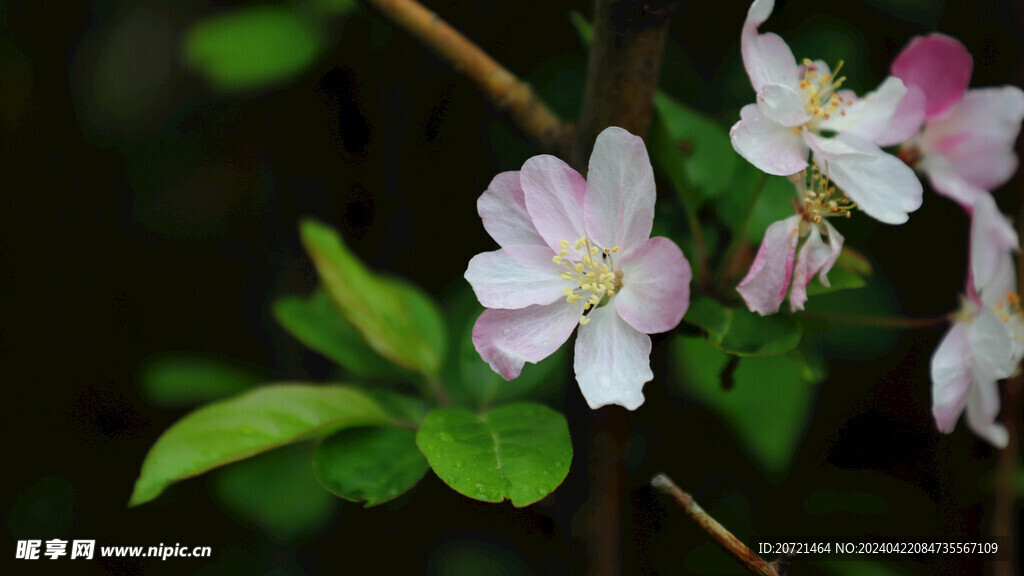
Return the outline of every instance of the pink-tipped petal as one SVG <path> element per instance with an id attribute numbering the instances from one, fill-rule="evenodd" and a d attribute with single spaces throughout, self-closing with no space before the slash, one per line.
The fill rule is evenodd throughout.
<path id="1" fill-rule="evenodd" d="M 508 381 L 518 377 L 525 362 L 536 363 L 550 355 L 566 341 L 576 327 L 583 310 L 582 302 L 572 306 L 561 301 L 546 305 L 529 307 L 517 310 L 488 309 L 483 311 L 473 327 L 472 338 L 477 351 L 493 370 Z"/>
<path id="2" fill-rule="evenodd" d="M 841 113 L 833 113 L 831 117 L 819 123 L 819 128 L 854 135 L 869 142 L 875 142 L 889 129 L 892 119 L 907 92 L 900 78 L 888 77 L 877 89 L 841 109 Z M 906 135 L 908 139 L 913 133 Z"/>
<path id="3" fill-rule="evenodd" d="M 648 239 L 652 229 L 656 194 L 653 171 L 643 140 L 618 127 L 608 127 L 598 135 L 590 158 L 586 194 L 583 205 L 587 235 L 602 248 L 612 248 L 616 246 L 626 249 L 639 245 Z"/>
<path id="4" fill-rule="evenodd" d="M 566 240 L 571 243 L 585 235 L 583 212 L 583 200 L 586 189 L 586 183 L 582 176 L 563 161 L 551 155 L 540 155 L 527 159 L 520 173 L 520 180 L 524 193 L 526 206 L 532 222 L 547 245 L 555 252 L 560 251 L 560 240 Z"/>
<path id="5" fill-rule="evenodd" d="M 805 131 L 803 135 L 813 151 L 818 164 L 838 187 L 866 213 L 879 221 L 890 224 L 900 224 L 906 221 L 909 213 L 919 208 L 922 202 L 922 186 L 913 170 L 897 158 L 884 152 L 875 145 L 849 134 L 840 134 L 833 138 L 822 138 Z"/>
<path id="6" fill-rule="evenodd" d="M 636 330 L 648 334 L 665 332 L 675 327 L 683 316 L 689 304 L 691 268 L 680 248 L 672 241 L 663 237 L 653 237 L 621 257 L 621 269 L 623 273 L 623 284 L 613 303 L 620 316 Z"/>
<path id="7" fill-rule="evenodd" d="M 824 285 L 828 286 L 827 273 L 833 266 L 842 249 L 843 238 L 826 220 L 825 225 L 828 231 L 828 244 L 824 241 L 817 226 L 812 226 L 806 241 L 800 250 L 794 269 L 792 283 L 789 300 L 793 311 L 803 310 L 807 297 L 807 288 L 816 273 Z"/>
<path id="8" fill-rule="evenodd" d="M 970 90 L 959 103 L 944 116 L 927 124 L 921 138 L 921 150 L 930 162 L 932 156 L 940 156 L 944 161 L 943 166 L 954 171 L 965 182 L 986 190 L 992 190 L 1006 182 L 1016 170 L 1017 160 L 1013 150 L 1024 116 L 1024 91 L 1013 85 L 994 88 Z M 931 174 L 929 165 L 923 168 Z"/>
<path id="9" fill-rule="evenodd" d="M 580 327 L 575 346 L 574 370 L 582 393 L 592 410 L 608 404 L 618 404 L 632 411 L 638 408 L 644 401 L 642 390 L 644 384 L 653 379 L 649 358 L 652 346 L 649 336 L 634 329 L 617 314 L 613 306 L 604 306 L 589 313 L 589 323 Z"/>
<path id="10" fill-rule="evenodd" d="M 919 87 L 926 98 L 925 111 L 928 119 L 939 116 L 960 101 L 967 90 L 972 72 L 973 62 L 971 55 L 961 43 L 955 39 L 938 33 L 934 33 L 928 36 L 914 38 L 897 57 L 891 66 L 892 74 L 902 79 L 905 83 Z"/>
<path id="11" fill-rule="evenodd" d="M 1012 256 L 1006 257 L 1019 249 L 1019 240 L 1018 235 L 1012 224 L 999 210 L 993 198 L 988 193 L 977 198 L 973 210 L 970 235 L 970 254 L 971 270 L 974 286 L 979 293 L 986 294 L 999 278 L 1006 278 L 1007 271 L 1000 268 L 1008 266 L 1012 275 Z M 1005 292 L 995 295 L 999 298 L 1005 297 Z"/>
<path id="12" fill-rule="evenodd" d="M 774 0 L 755 0 L 750 7 L 741 34 L 741 52 L 744 65 L 755 91 L 760 93 L 765 84 L 772 83 L 795 85 L 799 84 L 799 68 L 791 50 L 782 38 L 773 33 L 759 34 L 758 27 L 768 19 L 774 8 Z"/>
<path id="13" fill-rule="evenodd" d="M 757 168 L 769 174 L 778 175 L 790 175 L 799 172 L 807 167 L 808 148 L 799 134 L 788 128 L 764 116 L 756 104 L 744 106 L 741 112 L 741 120 L 730 129 L 731 142 L 736 151 Z"/>
<path id="14" fill-rule="evenodd" d="M 968 426 L 974 433 L 994 446 L 1001 449 L 1006 447 L 1008 443 L 1008 433 L 1005 427 L 996 421 L 1000 406 L 998 387 L 994 381 L 985 383 L 977 383 L 972 387 L 968 397 L 966 408 L 966 419 Z"/>
<path id="15" fill-rule="evenodd" d="M 784 299 L 792 277 L 796 250 L 799 238 L 799 228 L 802 216 L 796 215 L 774 223 L 768 227 L 756 257 L 747 275 L 736 288 L 750 310 L 763 316 L 776 313 Z"/>
<path id="16" fill-rule="evenodd" d="M 497 251 L 479 253 L 470 260 L 465 276 L 481 304 L 488 308 L 517 309 L 536 304 L 549 304 L 563 297 L 562 292 L 570 284 L 560 276 L 559 266 L 552 261 L 553 253 L 547 246 L 511 246 Z"/>
<path id="17" fill-rule="evenodd" d="M 501 247 L 523 245 L 546 245 L 533 223 L 526 206 L 524 193 L 520 183 L 520 173 L 516 171 L 502 172 L 494 177 L 488 187 L 477 201 L 477 209 L 486 231 Z"/>
<path id="18" fill-rule="evenodd" d="M 970 354 L 965 326 L 957 322 L 945 335 L 934 353 L 931 362 L 933 412 L 939 432 L 951 433 L 964 408 L 972 382 L 972 373 L 969 366 Z"/>

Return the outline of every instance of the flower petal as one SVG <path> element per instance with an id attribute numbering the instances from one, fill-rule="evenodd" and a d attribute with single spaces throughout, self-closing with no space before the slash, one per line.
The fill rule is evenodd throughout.
<path id="1" fill-rule="evenodd" d="M 613 306 L 605 306 L 594 310 L 588 316 L 591 322 L 580 327 L 575 346 L 574 368 L 581 391 L 589 406 L 593 409 L 610 404 L 617 404 L 634 411 L 643 403 L 642 386 L 653 378 L 649 358 L 652 346 L 649 336 L 634 329 L 617 314 Z"/>
<path id="2" fill-rule="evenodd" d="M 764 116 L 786 127 L 793 127 L 800 126 L 807 122 L 810 118 L 805 109 L 801 93 L 795 88 L 789 85 L 774 83 L 768 83 L 763 86 L 763 90 L 758 94 L 757 101 L 759 108 Z"/>
<path id="3" fill-rule="evenodd" d="M 832 267 L 842 251 L 843 237 L 826 221 L 822 221 L 828 232 L 828 244 L 824 242 L 817 226 L 812 226 L 808 237 L 799 253 L 794 270 L 789 300 L 793 311 L 803 310 L 807 297 L 807 287 L 816 273 L 823 285 L 828 286 L 827 273 Z"/>
<path id="4" fill-rule="evenodd" d="M 547 246 L 511 246 L 497 251 L 480 253 L 470 260 L 465 277 L 471 285 L 481 304 L 488 308 L 517 309 L 536 304 L 549 304 L 562 297 L 562 291 L 570 284 L 561 277 L 558 265 L 552 261 L 553 253 Z"/>
<path id="5" fill-rule="evenodd" d="M 927 156 L 941 156 L 964 181 L 986 190 L 991 190 L 1005 183 L 1016 170 L 1017 160 L 1013 147 L 1024 119 L 1024 91 L 1013 85 L 994 88 L 970 90 L 959 103 L 944 116 L 927 124 L 921 138 L 921 150 Z"/>
<path id="6" fill-rule="evenodd" d="M 642 243 L 649 238 L 653 223 L 656 194 L 653 171 L 643 140 L 618 127 L 608 127 L 598 135 L 589 163 L 586 193 L 583 205 L 587 234 L 599 247 L 606 248 L 619 246 L 623 249 L 629 249 Z"/>
<path id="7" fill-rule="evenodd" d="M 799 238 L 799 228 L 802 217 L 796 214 L 784 220 L 778 221 L 769 226 L 753 263 L 747 275 L 736 288 L 750 310 L 762 315 L 769 315 L 777 312 L 786 295 L 793 273 L 795 252 Z"/>
<path id="8" fill-rule="evenodd" d="M 956 322 L 945 335 L 934 353 L 931 362 L 933 414 L 939 431 L 945 433 L 951 433 L 964 408 L 972 382 L 972 374 L 970 364 L 970 354 L 965 325 Z"/>
<path id="9" fill-rule="evenodd" d="M 562 301 L 542 306 L 537 305 L 517 310 L 486 309 L 478 318 L 472 330 L 473 345 L 484 361 L 507 381 L 519 376 L 525 362 L 536 363 L 550 355 L 566 341 L 576 326 L 583 311 L 581 302 L 576 305 L 569 305 Z"/>
<path id="10" fill-rule="evenodd" d="M 751 5 L 741 33 L 741 51 L 744 65 L 755 91 L 760 93 L 764 84 L 775 83 L 794 85 L 799 84 L 799 69 L 791 50 L 782 38 L 772 33 L 758 34 L 758 26 L 768 19 L 774 8 L 774 0 L 755 0 Z"/>
<path id="11" fill-rule="evenodd" d="M 581 175 L 560 159 L 550 155 L 540 155 L 527 159 L 519 175 L 524 193 L 526 206 L 532 222 L 547 245 L 555 252 L 560 251 L 560 240 L 566 240 L 571 243 L 585 235 L 583 212 L 583 200 L 587 184 Z"/>
<path id="12" fill-rule="evenodd" d="M 798 133 L 764 116 L 757 105 L 751 104 L 741 109 L 741 120 L 730 129 L 731 142 L 736 151 L 757 168 L 769 174 L 778 175 L 790 175 L 799 172 L 807 167 L 808 148 Z"/>
<path id="13" fill-rule="evenodd" d="M 636 330 L 646 334 L 661 333 L 672 329 L 678 324 L 689 305 L 689 286 L 692 275 L 690 266 L 680 248 L 672 241 L 663 237 L 653 237 L 621 257 L 621 269 L 623 273 L 623 284 L 618 294 L 614 296 L 613 302 L 619 315 Z"/>
<path id="14" fill-rule="evenodd" d="M 884 223 L 900 224 L 908 220 L 908 213 L 918 209 L 922 202 L 922 186 L 912 169 L 895 157 L 884 152 L 876 146 L 851 134 L 840 134 L 834 138 L 826 139 L 805 131 L 803 135 L 813 151 L 817 164 L 827 171 L 829 178 L 867 214 Z"/>
<path id="15" fill-rule="evenodd" d="M 987 193 L 977 199 L 973 211 L 970 235 L 970 256 L 972 280 L 977 291 L 985 296 L 992 286 L 1002 290 L 995 297 L 1003 298 L 1007 289 L 1013 290 L 1012 286 L 994 286 L 994 281 L 1000 278 L 1006 278 L 1007 272 L 1001 267 L 1009 267 L 1009 273 L 1013 275 L 1013 265 L 1012 252 L 1019 249 L 1019 240 L 1018 235 L 1012 224 L 999 210 L 993 198 Z"/>
<path id="16" fill-rule="evenodd" d="M 925 156 L 917 166 L 927 177 L 932 188 L 935 192 L 956 202 L 969 211 L 981 196 L 990 195 L 987 190 L 969 182 L 960 175 L 953 164 L 940 156 L 934 155 L 929 157 Z"/>
<path id="17" fill-rule="evenodd" d="M 526 207 L 525 196 L 520 183 L 520 174 L 517 170 L 497 174 L 477 202 L 477 209 L 486 231 L 501 247 L 523 245 L 545 245 L 544 241 L 534 225 Z"/>
<path id="18" fill-rule="evenodd" d="M 958 40 L 938 33 L 934 33 L 924 37 L 916 37 L 902 50 L 893 63 L 891 69 L 893 75 L 899 77 L 907 84 L 919 87 L 926 98 L 925 112 L 929 119 L 940 115 L 958 102 L 966 93 L 972 72 L 973 64 L 971 55 Z"/>
<path id="19" fill-rule="evenodd" d="M 1005 427 L 995 421 L 1000 407 L 998 387 L 994 381 L 985 383 L 975 383 L 969 394 L 966 407 L 966 418 L 968 426 L 973 432 L 994 446 L 1001 449 L 1006 447 L 1008 443 L 1008 433 Z"/>
<path id="20" fill-rule="evenodd" d="M 905 95 L 899 102 L 888 124 L 874 140 L 875 144 L 884 147 L 900 144 L 917 135 L 925 120 L 925 96 L 918 87 L 913 85 L 907 85 Z"/>
<path id="21" fill-rule="evenodd" d="M 1003 322 L 993 309 L 986 306 L 981 309 L 967 327 L 967 340 L 973 361 L 974 382 L 994 381 L 1009 377 L 1016 368 L 1014 353 L 1014 335 L 1008 324 Z"/>
<path id="22" fill-rule="evenodd" d="M 907 92 L 901 80 L 895 77 L 889 77 L 875 90 L 842 109 L 842 113 L 835 113 L 818 125 L 820 129 L 829 130 L 855 135 L 869 142 L 876 142 L 890 126 L 894 114 Z M 904 139 L 909 138 L 914 132 L 910 132 Z"/>

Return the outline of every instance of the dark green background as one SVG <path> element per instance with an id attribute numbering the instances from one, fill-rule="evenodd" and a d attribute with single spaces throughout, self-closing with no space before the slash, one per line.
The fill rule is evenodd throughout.
<path id="1" fill-rule="evenodd" d="M 572 383 L 563 402 L 578 453 L 567 481 L 551 497 L 525 510 L 460 497 L 431 475 L 408 496 L 370 511 L 346 502 L 331 522 L 302 538 L 283 540 L 236 517 L 204 479 L 183 482 L 152 504 L 126 510 L 130 490 L 148 446 L 185 410 L 150 406 L 139 392 L 139 365 L 165 351 L 195 351 L 260 365 L 275 379 L 325 379 L 330 366 L 281 331 L 269 313 L 275 296 L 311 290 L 315 276 L 296 239 L 298 218 L 309 214 L 337 226 L 367 263 L 413 280 L 440 297 L 457 288 L 469 257 L 492 246 L 475 214 L 475 199 L 496 172 L 518 168 L 535 151 L 509 128 L 473 88 L 413 41 L 366 10 L 323 24 L 332 41 L 316 64 L 286 85 L 240 95 L 219 95 L 179 66 L 179 36 L 192 22 L 248 2 L 0 2 L 0 118 L 3 202 L 0 265 L 4 383 L 4 488 L 0 501 L 0 560 L 7 566 L 19 538 L 95 538 L 100 545 L 212 545 L 213 560 L 60 560 L 52 563 L 67 573 L 465 574 L 580 573 L 585 565 L 579 522 L 572 517 L 586 496 L 586 407 Z M 665 470 L 746 542 L 801 536 L 831 539 L 877 532 L 913 538 L 976 541 L 985 533 L 991 499 L 983 478 L 994 468 L 994 452 L 960 427 L 948 438 L 933 430 L 927 364 L 942 331 L 841 330 L 820 335 L 831 368 L 792 468 L 785 477 L 768 481 L 713 415 L 685 400 L 669 382 L 666 346 L 655 347 L 655 375 L 644 406 L 630 416 L 628 517 L 623 530 L 627 574 L 738 573 L 673 506 L 645 486 L 653 473 Z M 881 81 L 891 60 L 911 36 L 937 29 L 961 39 L 975 56 L 974 86 L 1024 83 L 1024 6 L 1020 2 L 887 0 L 826 2 L 784 1 L 765 28 L 783 35 L 798 55 L 845 61 L 849 87 L 863 93 Z M 967 219 L 951 202 L 927 192 L 924 205 L 904 227 L 880 226 L 861 215 L 840 225 L 848 244 L 873 257 L 881 289 L 826 297 L 840 306 L 877 313 L 940 314 L 956 306 L 965 266 Z M 535 87 L 565 117 L 579 103 L 586 55 L 568 19 L 569 10 L 591 11 L 587 2 L 428 2 L 429 6 Z M 730 125 L 753 95 L 742 70 L 737 43 L 747 3 L 685 1 L 674 18 L 662 74 L 662 89 Z M 907 573 L 976 574 L 980 561 L 972 558 L 897 565 Z M 1020 175 L 996 196 L 1004 212 L 1017 213 Z M 792 574 L 837 573 L 809 564 L 793 566 Z M 48 568 L 41 561 L 15 563 L 17 573 Z"/>

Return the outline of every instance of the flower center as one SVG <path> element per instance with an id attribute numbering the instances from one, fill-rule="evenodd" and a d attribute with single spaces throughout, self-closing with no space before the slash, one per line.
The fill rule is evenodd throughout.
<path id="1" fill-rule="evenodd" d="M 1012 318 L 1018 322 L 1024 321 L 1024 311 L 1022 308 L 1020 297 L 1014 292 L 1008 292 L 1004 299 L 1000 299 L 993 308 L 1004 324 L 1009 324 Z"/>
<path id="2" fill-rule="evenodd" d="M 821 172 L 816 162 L 812 162 L 809 176 L 806 169 L 791 177 L 796 187 L 800 201 L 794 201 L 794 207 L 798 213 L 802 215 L 804 220 L 815 224 L 828 217 L 851 217 L 851 210 L 857 205 L 851 201 L 829 181 L 827 174 Z"/>
<path id="3" fill-rule="evenodd" d="M 618 246 L 604 250 L 592 245 L 588 237 L 581 237 L 571 244 L 574 250 L 580 254 L 578 261 L 570 258 L 569 251 L 570 241 L 561 239 L 559 252 L 552 260 L 561 266 L 562 278 L 572 283 L 563 291 L 567 303 L 574 303 L 582 297 L 586 299 L 584 306 L 584 313 L 579 322 L 582 326 L 589 322 L 587 315 L 591 310 L 603 304 L 621 288 L 623 273 L 615 269 L 613 257 L 619 250 Z"/>
<path id="4" fill-rule="evenodd" d="M 826 120 L 838 111 L 845 116 L 845 110 L 839 110 L 842 105 L 852 103 L 836 93 L 846 78 L 837 76 L 843 65 L 843 61 L 839 62 L 834 72 L 820 69 L 818 65 L 808 59 L 804 59 L 805 74 L 800 84 L 805 111 L 812 117 L 811 123 L 817 120 Z"/>

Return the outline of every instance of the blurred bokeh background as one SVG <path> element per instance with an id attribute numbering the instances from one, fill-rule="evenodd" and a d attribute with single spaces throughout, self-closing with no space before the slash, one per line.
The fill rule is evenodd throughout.
<path id="1" fill-rule="evenodd" d="M 584 571 L 582 532 L 575 514 L 587 494 L 585 406 L 570 379 L 551 404 L 567 413 L 577 455 L 568 479 L 552 496 L 526 509 L 476 502 L 455 494 L 432 475 L 406 496 L 374 509 L 339 501 L 315 485 L 303 449 L 273 453 L 176 486 L 154 502 L 131 510 L 125 506 L 143 457 L 158 435 L 190 408 L 152 382 L 152 367 L 168 357 L 226 361 L 225 391 L 268 380 L 327 380 L 332 367 L 286 334 L 269 314 L 274 297 L 311 291 L 315 275 L 297 240 L 297 222 L 307 214 L 333 224 L 368 264 L 414 281 L 442 300 L 465 288 L 461 276 L 471 255 L 492 247 L 475 213 L 475 200 L 496 172 L 516 169 L 536 151 L 462 78 L 371 10 L 342 0 L 180 1 L 0 1 L 0 123 L 4 205 L 0 265 L 3 298 L 4 486 L 0 501 L 3 564 L 12 563 L 17 539 L 96 539 L 100 545 L 198 544 L 213 547 L 213 559 L 55 561 L 62 573 L 431 574 L 564 574 Z M 686 396 L 673 375 L 672 339 L 655 339 L 656 380 L 646 386 L 647 403 L 629 417 L 627 515 L 623 550 L 626 574 L 735 574 L 742 570 L 694 529 L 680 511 L 646 486 L 654 472 L 666 471 L 733 532 L 748 542 L 803 536 L 829 539 L 877 534 L 899 539 L 981 541 L 989 523 L 994 452 L 960 426 L 950 437 L 937 434 L 931 419 L 927 366 L 942 329 L 903 331 L 824 324 L 808 337 L 829 362 L 826 381 L 793 394 L 791 409 L 756 412 L 747 426 Z M 910 37 L 936 30 L 958 37 L 975 56 L 974 86 L 1024 83 L 1024 3 L 1011 1 L 867 0 L 829 3 L 782 1 L 765 29 L 780 33 L 801 56 L 844 61 L 849 87 L 861 93 L 876 86 Z M 870 287 L 812 299 L 812 310 L 936 316 L 956 307 L 966 262 L 967 219 L 951 202 L 928 193 L 924 205 L 905 226 L 889 227 L 859 217 L 840 224 L 848 244 L 868 255 L 877 270 Z M 568 17 L 575 10 L 588 17 L 593 7 L 584 1 L 445 2 L 425 3 L 535 88 L 564 119 L 574 117 L 580 101 L 587 55 Z M 663 90 L 729 126 L 753 95 L 739 59 L 739 33 L 747 2 L 681 2 L 661 70 Z M 211 72 L 196 33 L 216 19 L 240 12 L 272 29 L 256 45 L 241 39 L 237 69 Z M 962 574 L 982 571 L 980 558 L 938 558 L 921 563 L 807 563 L 792 567 L 792 574 Z M 782 464 L 766 470 L 743 437 L 780 427 Z M 1017 214 L 1023 181 L 1019 175 L 996 195 L 1005 213 Z M 257 81 L 243 67 L 269 53 L 287 55 Z M 42 561 L 16 563 L 17 573 L 49 568 Z"/>

